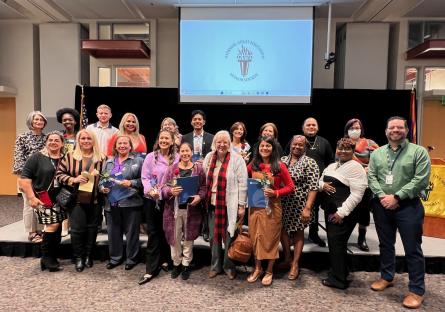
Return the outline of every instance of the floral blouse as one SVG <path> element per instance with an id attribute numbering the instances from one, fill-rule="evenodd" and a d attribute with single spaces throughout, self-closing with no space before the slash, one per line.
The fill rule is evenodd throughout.
<path id="1" fill-rule="evenodd" d="M 41 150 L 45 147 L 45 134 L 42 133 L 36 136 L 31 130 L 22 134 L 17 137 L 15 143 L 13 167 L 13 173 L 19 176 L 27 160 L 32 154 Z"/>

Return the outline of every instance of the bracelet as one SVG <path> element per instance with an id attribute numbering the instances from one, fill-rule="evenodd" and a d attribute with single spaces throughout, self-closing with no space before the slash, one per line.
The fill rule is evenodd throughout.
<path id="1" fill-rule="evenodd" d="M 278 198 L 279 197 L 278 190 L 276 190 L 275 193 L 276 198 Z"/>

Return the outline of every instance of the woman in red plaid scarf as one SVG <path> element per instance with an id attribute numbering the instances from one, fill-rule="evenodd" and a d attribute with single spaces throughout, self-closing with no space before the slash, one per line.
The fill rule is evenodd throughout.
<path id="1" fill-rule="evenodd" d="M 291 193 L 294 189 L 294 184 L 285 164 L 281 162 L 277 146 L 277 142 L 272 136 L 261 137 L 261 138 L 255 149 L 252 161 L 248 166 L 248 172 L 250 177 L 260 180 L 268 185 L 264 189 L 264 194 L 268 199 L 268 207 L 264 208 L 249 207 L 249 234 L 253 244 L 253 251 L 255 259 L 255 271 L 246 279 L 250 283 L 255 282 L 263 273 L 261 264 L 261 260 L 267 260 L 268 262 L 266 273 L 262 279 L 262 285 L 267 286 L 272 285 L 273 267 L 275 260 L 279 258 L 279 250 L 278 250 L 282 225 L 282 211 L 280 197 Z"/>
<path id="2" fill-rule="evenodd" d="M 209 278 L 213 278 L 224 270 L 230 279 L 236 278 L 235 264 L 228 257 L 228 249 L 234 236 L 237 219 L 244 217 L 247 194 L 247 172 L 246 165 L 242 157 L 237 154 L 231 152 L 231 143 L 229 131 L 219 131 L 214 137 L 212 144 L 212 151 L 204 158 L 203 167 L 207 176 L 207 204 L 209 219 L 209 224 L 211 255 L 211 267 L 209 273 Z M 222 243 L 224 240 L 225 251 L 222 250 Z"/>

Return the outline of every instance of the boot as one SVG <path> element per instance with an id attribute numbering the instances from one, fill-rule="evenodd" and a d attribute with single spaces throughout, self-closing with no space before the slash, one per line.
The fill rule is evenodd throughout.
<path id="1" fill-rule="evenodd" d="M 73 232 L 71 234 L 71 240 L 73 251 L 73 255 L 75 259 L 75 268 L 77 272 L 82 272 L 84 269 L 85 265 L 83 257 L 84 256 L 83 239 L 85 233 Z"/>
<path id="2" fill-rule="evenodd" d="M 56 231 L 54 233 L 51 240 L 51 246 L 50 251 L 51 249 L 51 254 L 55 262 L 59 265 L 59 262 L 57 258 L 61 241 L 61 235 L 62 231 L 61 224 Z"/>
<path id="3" fill-rule="evenodd" d="M 96 242 L 97 234 L 97 228 L 88 228 L 86 237 L 85 252 L 85 266 L 89 268 L 93 267 L 93 250 Z"/>
<path id="4" fill-rule="evenodd" d="M 359 228 L 359 230 L 358 241 L 357 241 L 359 249 L 363 251 L 368 252 L 369 250 L 369 248 L 366 241 L 366 228 Z"/>
<path id="5" fill-rule="evenodd" d="M 319 237 L 318 232 L 318 224 L 319 223 L 315 224 L 314 223 L 310 225 L 310 227 L 308 239 L 314 243 L 321 247 L 326 247 L 326 243 Z"/>
<path id="6" fill-rule="evenodd" d="M 41 269 L 43 272 L 46 268 L 47 269 L 51 272 L 55 272 L 60 270 L 59 264 L 55 260 L 53 256 L 53 250 L 52 242 L 54 239 L 55 233 L 45 232 L 44 231 L 41 246 L 42 255 L 41 262 Z"/>

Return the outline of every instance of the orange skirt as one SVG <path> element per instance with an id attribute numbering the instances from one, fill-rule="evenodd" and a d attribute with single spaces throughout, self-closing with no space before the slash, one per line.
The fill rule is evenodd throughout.
<path id="1" fill-rule="evenodd" d="M 253 246 L 253 253 L 256 260 L 262 260 L 279 259 L 279 245 L 282 226 L 282 212 L 281 205 L 279 200 L 275 200 L 271 202 L 272 210 L 271 214 L 267 216 L 266 209 L 262 208 L 250 208 L 248 221 L 249 233 Z"/>

